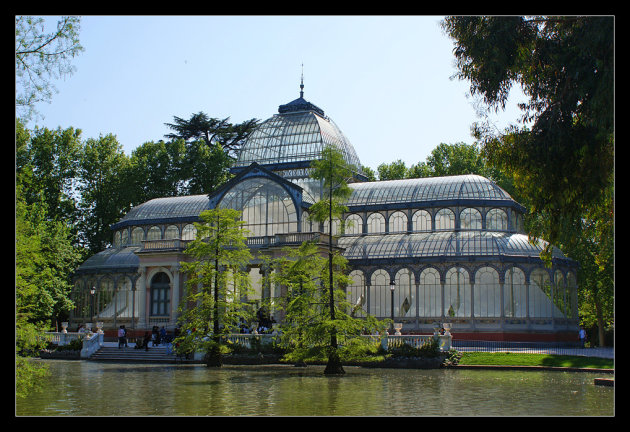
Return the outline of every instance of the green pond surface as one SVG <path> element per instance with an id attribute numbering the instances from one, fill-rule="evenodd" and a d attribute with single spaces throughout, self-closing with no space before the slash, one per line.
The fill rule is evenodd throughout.
<path id="1" fill-rule="evenodd" d="M 323 374 L 324 366 L 310 366 L 303 368 L 285 365 L 207 367 L 199 364 L 178 365 L 120 364 L 83 361 L 40 360 L 49 366 L 50 376 L 43 381 L 41 390 L 16 401 L 16 416 L 614 416 L 614 387 L 594 385 L 594 379 L 601 376 L 593 373 L 554 371 L 536 371 L 377 369 L 346 366 L 343 376 L 327 376 Z"/>

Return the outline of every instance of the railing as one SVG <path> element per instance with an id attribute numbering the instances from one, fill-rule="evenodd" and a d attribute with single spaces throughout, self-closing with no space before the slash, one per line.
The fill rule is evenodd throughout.
<path id="1" fill-rule="evenodd" d="M 320 243 L 328 244 L 329 240 L 329 236 L 326 234 L 318 232 L 306 232 L 302 233 L 282 233 L 271 236 L 267 236 L 247 237 L 247 244 L 249 247 L 260 246 L 270 246 L 291 245 L 300 244 L 306 241 L 316 241 Z M 332 240 L 333 245 L 337 245 L 337 240 L 334 236 Z"/>
<path id="2" fill-rule="evenodd" d="M 104 343 L 104 333 L 98 332 L 91 335 L 87 334 L 83 340 L 83 347 L 80 355 L 81 359 L 86 359 L 88 358 L 102 347 Z"/>
<path id="3" fill-rule="evenodd" d="M 512 352 L 537 354 L 538 353 L 551 353 L 559 355 L 571 355 L 575 353 L 576 349 L 581 348 L 580 342 L 522 342 L 500 341 L 464 340 L 455 340 L 452 344 L 453 348 L 462 352 Z"/>
<path id="4" fill-rule="evenodd" d="M 72 332 L 62 333 L 64 332 L 45 332 L 44 335 L 47 341 L 48 341 L 61 346 L 69 344 L 73 340 L 79 339 L 83 337 L 86 333 Z"/>
<path id="5" fill-rule="evenodd" d="M 49 341 L 58 345 L 67 345 L 73 340 L 82 339 L 83 343 L 80 355 L 80 359 L 88 358 L 104 345 L 104 336 L 103 332 L 89 333 L 69 332 L 65 333 L 61 332 L 45 332 L 44 337 Z"/>
<path id="6" fill-rule="evenodd" d="M 452 335 L 439 334 L 437 335 L 388 335 L 382 338 L 381 343 L 384 349 L 388 349 L 388 347 L 395 348 L 399 347 L 405 344 L 418 348 L 436 338 L 438 339 L 440 351 L 449 351 L 452 346 Z"/>
<path id="7" fill-rule="evenodd" d="M 447 351 L 451 349 L 452 343 L 452 335 L 387 335 L 383 336 L 377 335 L 364 335 L 363 337 L 372 339 L 381 342 L 381 346 L 385 349 L 399 347 L 405 344 L 418 348 L 430 341 L 437 336 L 439 343 L 439 347 L 441 351 Z M 227 337 L 228 341 L 248 349 L 252 348 L 252 341 L 257 338 L 262 345 L 271 344 L 280 336 L 272 334 L 232 334 Z M 339 343 L 343 345 L 343 338 L 340 338 Z"/>
<path id="8" fill-rule="evenodd" d="M 185 250 L 190 240 L 174 239 L 158 239 L 156 240 L 142 240 L 142 247 L 140 252 L 146 251 L 173 250 Z"/>

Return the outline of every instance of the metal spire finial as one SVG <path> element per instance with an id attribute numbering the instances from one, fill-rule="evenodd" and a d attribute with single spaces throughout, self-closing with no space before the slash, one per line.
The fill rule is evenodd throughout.
<path id="1" fill-rule="evenodd" d="M 304 89 L 303 80 L 303 62 L 302 64 L 302 72 L 301 76 L 300 93 L 300 98 L 303 98 L 303 87 Z"/>

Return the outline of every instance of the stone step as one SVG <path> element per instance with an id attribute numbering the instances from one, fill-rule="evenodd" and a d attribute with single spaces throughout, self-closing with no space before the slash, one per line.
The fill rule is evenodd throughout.
<path id="1" fill-rule="evenodd" d="M 163 362 L 174 363 L 178 361 L 177 355 L 172 354 L 168 354 L 166 347 L 150 347 L 148 351 L 141 349 L 136 349 L 129 347 L 125 348 L 107 347 L 102 347 L 89 358 L 89 360 L 96 361 L 117 361 L 121 362 L 125 361 L 132 362 Z"/>

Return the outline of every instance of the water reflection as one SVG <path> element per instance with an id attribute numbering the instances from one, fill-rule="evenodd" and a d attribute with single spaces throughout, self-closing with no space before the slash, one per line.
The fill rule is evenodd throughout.
<path id="1" fill-rule="evenodd" d="M 372 416 L 393 415 L 510 416 L 583 416 L 614 415 L 614 388 L 593 385 L 594 375 L 589 373 L 473 370 L 399 370 L 346 367 L 346 376 L 323 376 L 323 366 L 296 368 L 289 366 L 226 366 L 220 369 L 209 369 L 202 365 L 140 365 L 51 360 L 47 362 L 53 375 L 44 383 L 44 390 L 16 402 L 16 415 L 33 415 L 174 416 L 206 415 L 241 416 Z"/>

